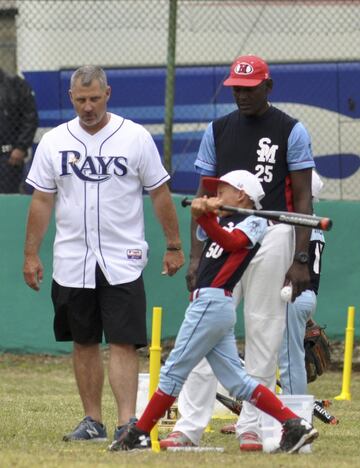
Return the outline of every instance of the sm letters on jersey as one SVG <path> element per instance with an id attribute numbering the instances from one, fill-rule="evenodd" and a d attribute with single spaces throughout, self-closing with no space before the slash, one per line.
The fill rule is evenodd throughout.
<path id="1" fill-rule="evenodd" d="M 276 161 L 276 152 L 279 147 L 278 145 L 271 145 L 271 139 L 266 137 L 259 139 L 259 148 L 256 152 L 258 156 L 257 161 L 262 164 L 257 164 L 255 168 L 256 174 L 255 174 L 261 182 L 271 182 L 273 178 L 273 166 Z"/>
<path id="2" fill-rule="evenodd" d="M 59 151 L 61 158 L 61 172 L 60 176 L 68 176 L 74 174 L 80 179 L 84 181 L 95 182 L 100 182 L 108 180 L 113 175 L 121 177 L 127 174 L 127 158 L 122 156 L 86 156 L 84 160 L 80 163 L 81 153 L 74 150 Z"/>

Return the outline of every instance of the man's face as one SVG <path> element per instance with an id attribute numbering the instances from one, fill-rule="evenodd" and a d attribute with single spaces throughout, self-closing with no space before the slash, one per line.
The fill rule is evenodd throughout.
<path id="1" fill-rule="evenodd" d="M 111 93 L 110 86 L 102 87 L 98 80 L 93 80 L 89 86 L 82 86 L 80 79 L 75 81 L 74 85 L 69 92 L 72 103 L 76 112 L 79 117 L 81 126 L 90 133 L 94 133 L 102 128 L 107 122 L 107 103 Z"/>
<path id="2" fill-rule="evenodd" d="M 272 79 L 265 80 L 255 87 L 233 86 L 233 95 L 238 108 L 243 115 L 250 116 L 258 116 L 264 113 L 269 106 L 268 101 L 268 95 L 271 91 L 272 87 Z"/>

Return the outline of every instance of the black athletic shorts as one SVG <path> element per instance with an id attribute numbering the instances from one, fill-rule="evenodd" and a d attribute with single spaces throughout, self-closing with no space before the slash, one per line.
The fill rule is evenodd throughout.
<path id="1" fill-rule="evenodd" d="M 96 272 L 96 289 L 64 287 L 53 280 L 51 294 L 55 312 L 54 323 L 55 336 L 57 341 L 72 341 L 82 344 L 101 343 L 103 335 L 107 343 L 122 344 L 132 344 L 139 348 L 147 345 L 146 321 L 146 303 L 144 286 L 142 276 L 133 282 L 116 285 L 110 285 L 98 266 Z"/>

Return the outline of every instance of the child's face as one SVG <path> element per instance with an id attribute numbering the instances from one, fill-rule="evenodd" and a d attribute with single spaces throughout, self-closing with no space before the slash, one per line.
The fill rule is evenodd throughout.
<path id="1" fill-rule="evenodd" d="M 238 206 L 241 195 L 242 192 L 230 185 L 226 183 L 225 183 L 220 182 L 218 186 L 217 191 L 217 197 L 221 199 L 222 204 L 226 205 L 237 206 Z"/>

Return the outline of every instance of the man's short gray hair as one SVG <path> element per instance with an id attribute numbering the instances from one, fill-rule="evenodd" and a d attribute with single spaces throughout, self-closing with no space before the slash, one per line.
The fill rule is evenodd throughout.
<path id="1" fill-rule="evenodd" d="M 81 86 L 90 86 L 94 79 L 99 82 L 102 89 L 106 88 L 108 84 L 106 75 L 104 71 L 101 67 L 92 65 L 86 65 L 77 69 L 72 75 L 70 81 L 70 90 L 74 87 L 76 81 L 80 79 Z"/>

